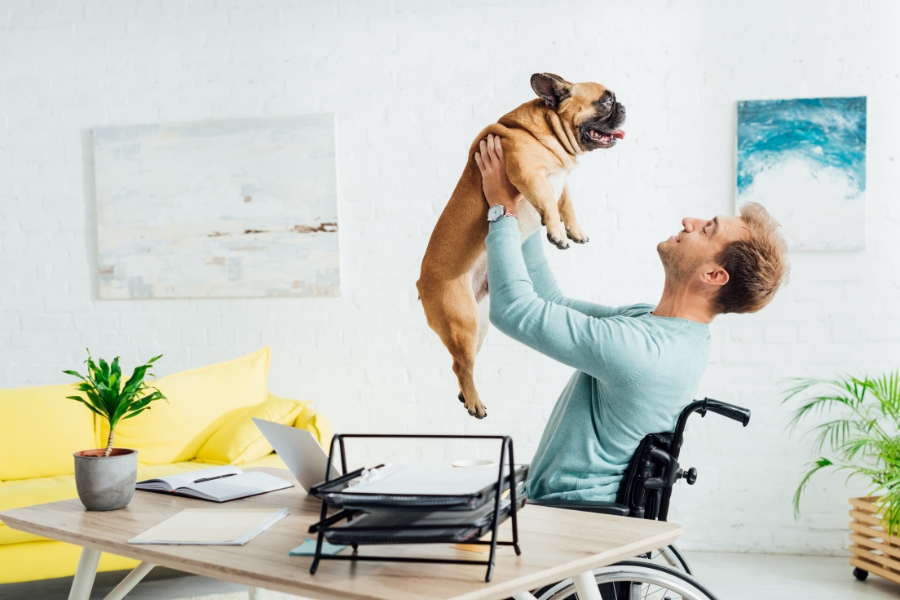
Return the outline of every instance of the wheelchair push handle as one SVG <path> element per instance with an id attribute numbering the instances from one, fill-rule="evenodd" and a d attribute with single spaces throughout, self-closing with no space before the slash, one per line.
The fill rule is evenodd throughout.
<path id="1" fill-rule="evenodd" d="M 712 399 L 707 398 L 703 401 L 705 405 L 703 409 L 710 411 L 739 422 L 745 427 L 749 424 L 751 413 L 749 409 Z"/>

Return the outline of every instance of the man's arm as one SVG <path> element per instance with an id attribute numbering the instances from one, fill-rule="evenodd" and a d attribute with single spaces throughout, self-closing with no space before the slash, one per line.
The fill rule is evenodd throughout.
<path id="1" fill-rule="evenodd" d="M 546 260 L 538 230 L 522 244 L 521 249 L 535 291 L 539 297 L 547 301 L 574 309 L 586 315 L 598 318 L 616 316 L 619 309 L 589 302 L 571 299 L 564 296 L 558 286 Z M 474 157 L 482 176 L 484 194 L 489 206 L 499 204 L 516 211 L 523 198 L 521 193 L 510 181 L 508 177 L 500 139 L 490 135 L 488 139 L 480 141 L 480 151 Z"/>
<path id="2" fill-rule="evenodd" d="M 519 235 L 516 220 L 509 218 L 503 218 L 490 225 L 490 232 L 486 240 L 488 251 L 488 275 L 490 294 L 490 321 L 499 329 L 514 339 L 558 361 L 580 370 L 602 381 L 615 384 L 621 384 L 638 378 L 652 366 L 659 354 L 658 346 L 631 317 L 596 318 L 540 298 L 535 292 L 519 248 Z"/>
<path id="3" fill-rule="evenodd" d="M 571 308 L 588 316 L 599 318 L 611 317 L 619 314 L 617 308 L 590 302 L 569 298 L 563 295 L 550 268 L 543 250 L 544 245 L 538 230 L 522 244 L 522 252 L 529 276 L 533 284 L 535 293 L 543 300 Z"/>
<path id="4" fill-rule="evenodd" d="M 656 343 L 631 318 L 596 318 L 539 297 L 528 273 L 519 240 L 518 223 L 514 218 L 503 217 L 491 224 L 486 243 L 488 251 L 488 277 L 491 296 L 491 322 L 509 336 L 558 361 L 583 371 L 601 380 L 620 382 L 637 378 L 655 362 L 659 352 Z M 485 195 L 488 203 L 501 204 L 514 211 L 522 197 L 505 176 L 505 166 L 499 140 L 489 136 L 488 140 L 482 141 L 475 159 L 482 173 Z M 555 283 L 544 256 L 540 251 L 533 274 L 550 296 L 565 300 Z"/>

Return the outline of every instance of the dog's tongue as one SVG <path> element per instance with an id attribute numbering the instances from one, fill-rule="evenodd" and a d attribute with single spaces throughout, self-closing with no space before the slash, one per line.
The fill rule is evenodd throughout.
<path id="1" fill-rule="evenodd" d="M 620 139 L 624 139 L 625 135 L 624 131 L 620 129 L 618 129 L 611 132 L 610 135 L 615 138 Z"/>

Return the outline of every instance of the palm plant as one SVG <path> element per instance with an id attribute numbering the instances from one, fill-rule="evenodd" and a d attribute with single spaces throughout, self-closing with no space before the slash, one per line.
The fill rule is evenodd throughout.
<path id="1" fill-rule="evenodd" d="M 66 397 L 81 402 L 97 415 L 107 420 L 110 429 L 106 448 L 103 457 L 109 456 L 113 448 L 114 432 L 120 420 L 132 418 L 144 411 L 150 409 L 150 402 L 166 398 L 158 389 L 148 386 L 144 381 L 145 376 L 154 377 L 152 373 L 147 372 L 160 355 L 135 368 L 130 378 L 124 382 L 118 356 L 110 364 L 101 358 L 96 364 L 87 349 L 87 377 L 73 370 L 66 370 L 64 373 L 77 377 L 82 381 L 77 387 L 87 397 L 75 396 Z"/>
<path id="2" fill-rule="evenodd" d="M 799 514 L 801 495 L 813 475 L 823 469 L 829 469 L 848 472 L 848 478 L 860 476 L 871 481 L 870 495 L 882 494 L 875 503 L 880 510 L 885 531 L 896 532 L 900 523 L 900 369 L 873 379 L 848 376 L 836 379 L 797 379 L 795 385 L 786 391 L 785 403 L 815 387 L 823 391 L 817 395 L 806 396 L 792 415 L 788 428 L 793 433 L 801 421 L 810 416 L 837 411 L 836 417 L 812 428 L 806 434 L 813 436 L 815 452 L 820 453 L 827 446 L 832 458 L 823 456 L 808 465 L 809 469 L 803 477 L 794 495 L 795 516 Z"/>

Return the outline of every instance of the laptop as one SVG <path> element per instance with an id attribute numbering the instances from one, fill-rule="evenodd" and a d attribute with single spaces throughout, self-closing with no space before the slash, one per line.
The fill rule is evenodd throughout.
<path id="1" fill-rule="evenodd" d="M 315 485 L 324 482 L 329 457 L 314 436 L 308 431 L 253 417 L 252 420 L 303 488 L 308 492 Z M 332 465 L 332 479 L 341 475 L 336 465 Z"/>

